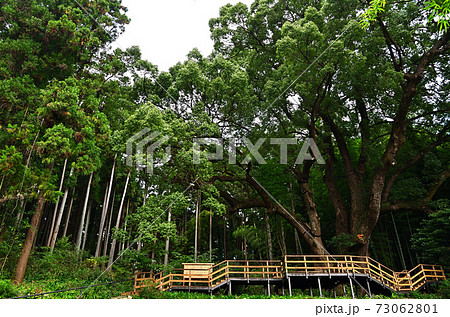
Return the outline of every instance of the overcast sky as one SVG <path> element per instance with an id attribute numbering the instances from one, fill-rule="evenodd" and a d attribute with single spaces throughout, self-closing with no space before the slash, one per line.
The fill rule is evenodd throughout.
<path id="1" fill-rule="evenodd" d="M 163 71 L 180 61 L 184 61 L 188 52 L 196 46 L 204 55 L 208 55 L 213 49 L 213 43 L 211 39 L 208 22 L 212 17 L 218 17 L 220 7 L 228 3 L 234 4 L 241 2 L 249 5 L 255 0 L 130 0 L 123 0 L 123 5 L 128 8 L 127 14 L 131 19 L 131 23 L 126 26 L 126 30 L 113 47 L 119 47 L 123 49 L 137 44 L 141 49 L 143 58 L 158 66 L 159 70 Z"/>

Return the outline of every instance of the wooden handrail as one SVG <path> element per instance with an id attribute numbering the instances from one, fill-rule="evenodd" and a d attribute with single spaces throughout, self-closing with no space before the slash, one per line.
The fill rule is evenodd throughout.
<path id="1" fill-rule="evenodd" d="M 329 275 L 338 273 L 359 274 L 365 274 L 396 291 L 403 291 L 416 290 L 429 281 L 446 280 L 444 269 L 438 265 L 420 264 L 408 271 L 396 272 L 367 256 L 339 255 L 334 256 L 330 255 L 319 256 L 315 255 L 284 255 L 284 262 L 279 260 L 225 260 L 212 266 L 205 275 L 203 269 L 190 268 L 187 272 L 182 269 L 174 269 L 170 271 L 164 271 L 154 274 L 150 272 L 139 272 L 135 274 L 134 291 L 152 284 L 164 291 L 175 286 L 187 287 L 196 286 L 204 286 L 210 289 L 231 278 L 244 278 L 248 280 L 255 278 L 280 279 L 289 274 L 303 274 L 307 275 L 320 273 Z"/>

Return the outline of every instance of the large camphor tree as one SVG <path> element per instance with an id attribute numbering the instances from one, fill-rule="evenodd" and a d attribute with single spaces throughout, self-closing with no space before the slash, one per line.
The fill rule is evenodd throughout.
<path id="1" fill-rule="evenodd" d="M 246 173 L 240 175 L 227 173 L 214 177 L 214 181 L 223 182 L 222 195 L 228 202 L 231 210 L 262 207 L 282 216 L 296 228 L 305 239 L 313 253 L 322 254 L 326 252 L 322 241 L 321 222 L 315 194 L 311 188 L 312 175 L 321 175 L 334 208 L 336 235 L 350 240 L 340 251 L 367 255 L 370 238 L 381 212 L 404 209 L 425 210 L 429 201 L 450 174 L 448 167 L 443 167 L 438 173 L 429 171 L 432 177 L 424 194 L 414 201 L 390 200 L 390 190 L 401 173 L 422 159 L 428 153 L 448 146 L 448 73 L 450 37 L 447 29 L 440 29 L 435 21 L 429 20 L 430 12 L 421 1 L 387 2 L 383 12 L 379 12 L 366 30 L 360 26 L 358 14 L 370 6 L 366 1 L 286 1 L 262 0 L 254 2 L 250 8 L 242 4 L 223 6 L 219 17 L 209 21 L 217 53 L 248 75 L 239 84 L 248 86 L 254 101 L 251 105 L 241 106 L 238 91 L 218 107 L 225 119 L 223 136 L 230 135 L 230 130 L 248 137 L 313 138 L 324 156 L 326 163 L 320 166 L 313 161 L 306 161 L 301 165 L 294 164 L 301 145 L 289 146 L 287 170 L 295 176 L 307 212 L 302 216 L 275 203 L 257 180 L 270 174 L 277 179 L 283 179 L 283 169 L 273 166 L 244 166 Z M 231 183 L 240 183 L 254 191 L 246 196 L 242 190 L 232 191 Z M 201 93 L 193 94 L 209 108 L 208 100 L 198 97 Z M 274 150 L 263 146 L 259 151 L 269 153 Z M 343 170 L 343 178 L 336 174 L 336 169 Z M 195 91 L 202 92 L 203 86 L 197 86 Z M 280 184 L 288 193 L 288 184 Z"/>

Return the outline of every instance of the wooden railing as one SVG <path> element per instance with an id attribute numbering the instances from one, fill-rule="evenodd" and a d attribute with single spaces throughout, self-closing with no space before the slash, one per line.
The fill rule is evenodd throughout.
<path id="1" fill-rule="evenodd" d="M 446 280 L 444 271 L 441 266 L 421 264 L 409 271 L 396 272 L 369 257 L 363 256 L 348 256 L 344 255 L 330 256 L 317 256 L 306 255 L 302 256 L 285 256 L 285 274 L 299 274 L 307 276 L 317 274 L 346 274 L 350 275 L 363 274 L 370 277 L 387 286 L 393 290 L 401 292 L 410 291 L 415 291 L 428 282 Z"/>
<path id="2" fill-rule="evenodd" d="M 395 291 L 401 292 L 414 291 L 418 289 L 428 282 L 445 280 L 445 274 L 441 266 L 421 264 L 409 271 L 396 272 L 369 257 L 363 256 L 339 255 L 334 256 L 298 255 L 286 255 L 284 261 L 256 260 L 226 260 L 211 267 L 207 273 L 204 268 L 196 272 L 195 268 L 187 270 L 175 269 L 170 272 L 161 272 L 156 274 L 148 273 L 137 273 L 135 277 L 135 292 L 144 287 L 153 286 L 163 291 L 177 287 L 183 289 L 190 289 L 201 288 L 210 290 L 219 285 L 233 279 L 245 279 L 254 281 L 258 279 L 281 279 L 285 277 L 299 275 L 308 277 L 308 276 L 328 274 L 330 276 L 335 276 L 339 274 L 344 274 L 349 276 L 362 275 L 368 276 Z"/>

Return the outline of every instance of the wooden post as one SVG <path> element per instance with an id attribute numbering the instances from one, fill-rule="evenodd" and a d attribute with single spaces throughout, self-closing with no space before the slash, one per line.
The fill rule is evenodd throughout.
<path id="1" fill-rule="evenodd" d="M 354 293 L 352 280 L 350 276 L 349 277 L 351 291 L 352 297 L 353 300 L 355 298 Z"/>
<path id="2" fill-rule="evenodd" d="M 232 290 L 231 279 L 228 284 L 228 295 L 231 296 L 232 294 Z"/>
<path id="3" fill-rule="evenodd" d="M 321 284 L 320 277 L 318 277 L 319 294 L 321 298 L 322 297 L 322 293 Z"/>
<path id="4" fill-rule="evenodd" d="M 268 279 L 267 287 L 267 291 L 269 298 L 271 296 L 270 289 L 270 279 Z"/>
<path id="5" fill-rule="evenodd" d="M 289 296 L 292 296 L 292 292 L 291 283 L 290 277 L 288 275 L 288 284 L 289 292 Z"/>
<path id="6" fill-rule="evenodd" d="M 370 286 L 369 279 L 366 279 L 368 294 L 371 299 L 372 297 Z"/>
<path id="7" fill-rule="evenodd" d="M 313 285 L 309 284 L 310 290 L 310 296 L 313 297 L 313 291 L 312 286 Z"/>

